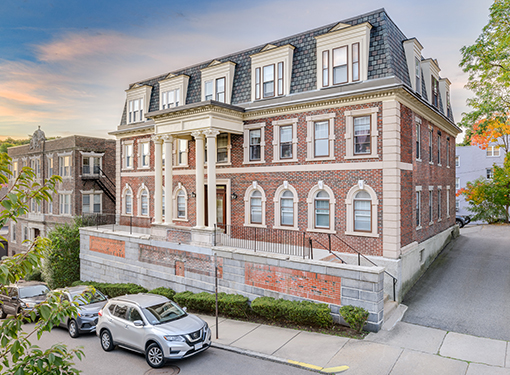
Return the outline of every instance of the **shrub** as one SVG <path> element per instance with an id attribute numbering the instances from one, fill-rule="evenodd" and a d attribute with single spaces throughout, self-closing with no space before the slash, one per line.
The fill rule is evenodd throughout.
<path id="1" fill-rule="evenodd" d="M 258 297 L 251 304 L 252 310 L 257 314 L 269 320 L 276 320 L 284 322 L 288 322 L 298 324 L 315 326 L 323 328 L 331 326 L 333 322 L 328 305 L 321 303 L 316 303 L 309 301 L 292 301 L 281 299 L 277 300 L 271 297 Z"/>
<path id="2" fill-rule="evenodd" d="M 77 281 L 72 284 L 72 286 L 81 285 L 90 285 L 104 294 L 111 298 L 128 294 L 147 293 L 148 290 L 136 284 L 130 283 L 113 283 L 115 284 L 107 283 L 103 283 L 88 281 Z"/>
<path id="3" fill-rule="evenodd" d="M 40 269 L 34 269 L 34 271 L 30 274 L 28 274 L 25 278 L 25 280 L 30 281 L 43 281 L 42 274 Z"/>
<path id="4" fill-rule="evenodd" d="M 159 287 L 150 291 L 149 292 L 149 293 L 161 295 L 166 297 L 171 300 L 174 300 L 174 295 L 175 297 L 176 292 L 170 288 L 163 287 Z"/>
<path id="5" fill-rule="evenodd" d="M 45 253 L 45 258 L 42 267 L 42 276 L 51 289 L 64 287 L 79 279 L 80 275 L 80 237 L 79 230 L 81 223 L 80 219 L 75 219 L 74 223 L 70 224 L 57 225 L 48 233 L 48 237 L 51 241 L 52 245 Z"/>
<path id="6" fill-rule="evenodd" d="M 366 322 L 368 320 L 369 312 L 363 308 L 350 305 L 345 305 L 340 308 L 339 311 L 340 314 L 349 326 L 356 331 L 361 333 Z"/>
<path id="7" fill-rule="evenodd" d="M 174 300 L 180 305 L 184 307 L 185 306 L 191 310 L 202 312 L 211 313 L 215 313 L 215 295 L 210 293 L 204 292 L 194 294 L 188 290 L 184 292 L 175 294 Z M 247 317 L 249 310 L 249 302 L 248 298 L 241 295 L 234 294 L 218 293 L 218 309 L 220 313 L 232 317 Z"/>

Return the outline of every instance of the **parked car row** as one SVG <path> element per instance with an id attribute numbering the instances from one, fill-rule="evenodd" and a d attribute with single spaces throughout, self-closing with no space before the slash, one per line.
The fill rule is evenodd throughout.
<path id="1" fill-rule="evenodd" d="M 198 317 L 187 313 L 186 308 L 182 308 L 174 302 L 161 295 L 142 293 L 108 299 L 107 296 L 96 290 L 94 295 L 86 285 L 54 290 L 61 292 L 65 300 L 78 302 L 77 315 L 61 321 L 60 326 L 67 329 L 71 337 L 76 338 L 85 333 L 96 333 L 104 351 L 112 351 L 117 345 L 137 352 L 144 353 L 147 363 L 154 368 L 162 367 L 167 360 L 186 358 L 204 351 L 211 346 L 211 331 L 206 322 Z M 13 315 L 32 311 L 36 304 L 43 302 L 51 291 L 45 283 L 33 281 L 19 281 L 0 292 L 0 318 L 5 319 L 9 313 Z"/>

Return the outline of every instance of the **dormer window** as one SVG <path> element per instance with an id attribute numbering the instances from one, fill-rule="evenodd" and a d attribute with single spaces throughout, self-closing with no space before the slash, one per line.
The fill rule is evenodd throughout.
<path id="1" fill-rule="evenodd" d="M 420 60 L 417 58 L 415 58 L 415 83 L 416 91 L 419 92 L 421 91 L 421 67 Z"/>
<path id="2" fill-rule="evenodd" d="M 290 45 L 286 45 L 279 47 L 269 44 L 262 49 L 261 52 L 251 55 L 252 63 L 252 82 L 254 83 L 252 87 L 252 96 L 253 100 L 275 97 L 289 94 L 290 90 L 290 81 L 294 47 Z"/>
<path id="3" fill-rule="evenodd" d="M 436 78 L 432 76 L 431 78 L 432 92 L 432 105 L 435 105 L 433 106 L 438 107 L 439 101 L 439 83 L 437 79 Z"/>
<path id="4" fill-rule="evenodd" d="M 176 76 L 170 73 L 165 79 L 159 82 L 160 96 L 160 110 L 169 109 L 177 107 L 181 105 L 185 104 L 189 78 L 190 77 L 186 75 L 182 75 Z"/>
<path id="5" fill-rule="evenodd" d="M 147 111 L 152 88 L 151 86 L 146 85 L 134 84 L 130 89 L 126 90 L 127 96 L 127 117 L 126 119 L 128 124 L 140 122 L 145 120 L 144 115 Z"/>
<path id="6" fill-rule="evenodd" d="M 138 122 L 143 120 L 143 100 L 141 99 L 137 99 L 133 100 L 129 100 L 129 121 L 127 122 L 131 123 Z"/>
<path id="7" fill-rule="evenodd" d="M 344 46 L 333 50 L 333 85 L 340 84 L 348 82 L 347 61 L 347 46 Z"/>
<path id="8" fill-rule="evenodd" d="M 215 60 L 209 64 L 209 66 L 201 70 L 202 80 L 202 101 L 213 100 L 224 103 L 230 104 L 231 102 L 233 84 L 233 80 L 236 64 L 229 61 L 222 63 L 216 60 Z"/>
<path id="9" fill-rule="evenodd" d="M 180 100 L 180 89 L 178 88 L 173 90 L 167 91 L 162 93 L 162 109 L 172 108 L 175 107 L 179 106 Z"/>
<path id="10" fill-rule="evenodd" d="M 223 102 L 225 102 L 225 79 L 224 77 L 222 78 L 216 79 L 216 101 Z"/>
<path id="11" fill-rule="evenodd" d="M 410 81 L 409 83 L 411 87 L 418 95 L 422 96 L 422 86 L 421 75 L 422 69 L 421 52 L 423 49 L 423 47 L 416 38 L 412 38 L 404 41 L 403 43 L 406 59 Z"/>
<path id="12" fill-rule="evenodd" d="M 213 81 L 211 80 L 204 83 L 205 96 L 205 100 L 212 100 L 213 98 Z"/>

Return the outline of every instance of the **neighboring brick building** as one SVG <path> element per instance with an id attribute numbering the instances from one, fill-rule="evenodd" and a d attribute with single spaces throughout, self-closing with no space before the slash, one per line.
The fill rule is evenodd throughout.
<path id="1" fill-rule="evenodd" d="M 492 179 L 494 165 L 503 166 L 505 155 L 504 149 L 493 145 L 484 150 L 481 149 L 477 146 L 457 146 L 455 161 L 456 172 L 455 191 L 466 187 L 467 182 L 472 182 L 479 178 Z M 461 195 L 456 198 L 456 210 L 459 215 L 468 215 L 473 216 L 473 213 L 468 210 L 469 204 L 465 201 L 464 197 Z"/>
<path id="2" fill-rule="evenodd" d="M 345 259 L 353 259 L 351 246 L 398 276 L 398 295 L 403 295 L 450 238 L 454 230 L 455 137 L 460 131 L 454 122 L 450 102 L 450 80 L 440 77 L 437 60 L 422 57 L 422 45 L 414 38 L 408 39 L 382 9 L 373 12 L 299 34 L 133 84 L 126 91 L 126 101 L 119 127 L 111 133 L 117 137 L 117 211 L 120 224 L 150 228 L 153 240 L 166 240 L 170 243 L 210 247 L 219 238 L 213 235 L 215 223 L 228 235 L 247 238 L 250 234 L 240 229 L 252 228 L 261 237 L 270 230 L 276 243 L 282 242 L 275 233 L 303 233 L 303 242 L 310 238 L 327 243 L 329 234 L 333 235 L 333 250 L 344 253 Z"/>
<path id="3" fill-rule="evenodd" d="M 30 144 L 8 148 L 8 154 L 12 158 L 11 167 L 13 175 L 9 183 L 10 188 L 23 167 L 29 166 L 34 170 L 37 176 L 37 182 L 41 183 L 52 175 L 60 175 L 63 181 L 57 185 L 57 193 L 53 197 L 53 202 L 44 202 L 38 205 L 35 201 L 29 203 L 29 212 L 18 218 L 17 222 L 9 222 L 9 255 L 25 251 L 27 246 L 21 243 L 26 239 L 33 239 L 40 235 L 45 236 L 50 229 L 56 224 L 72 222 L 73 217 L 85 214 L 107 214 L 114 215 L 115 209 L 115 188 L 114 184 L 115 166 L 115 140 L 111 140 L 77 135 L 50 140 L 46 140 L 44 132 L 39 129 L 34 132 Z M 107 179 L 111 179 L 112 185 Z"/>

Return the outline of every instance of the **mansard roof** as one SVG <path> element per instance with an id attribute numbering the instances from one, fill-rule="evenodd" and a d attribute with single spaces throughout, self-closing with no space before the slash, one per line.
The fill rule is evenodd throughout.
<path id="1" fill-rule="evenodd" d="M 237 106 L 251 102 L 251 61 L 250 56 L 268 49 L 290 44 L 295 47 L 294 52 L 290 91 L 290 95 L 317 89 L 316 56 L 316 41 L 315 37 L 328 32 L 348 25 L 353 26 L 367 22 L 371 24 L 368 70 L 368 80 L 394 76 L 403 83 L 411 87 L 404 49 L 402 44 L 404 40 L 408 39 L 389 17 L 384 8 L 317 28 L 228 55 L 211 59 L 199 64 L 170 72 L 166 72 L 160 76 L 131 84 L 129 89 L 136 85 L 147 85 L 153 87 L 149 106 L 149 112 L 159 111 L 159 82 L 165 79 L 170 74 L 176 75 L 185 74 L 190 77 L 185 104 L 193 104 L 201 101 L 201 77 L 200 70 L 215 64 L 231 61 L 236 64 L 232 94 L 231 104 Z M 126 125 L 126 105 L 124 107 L 120 125 Z"/>

